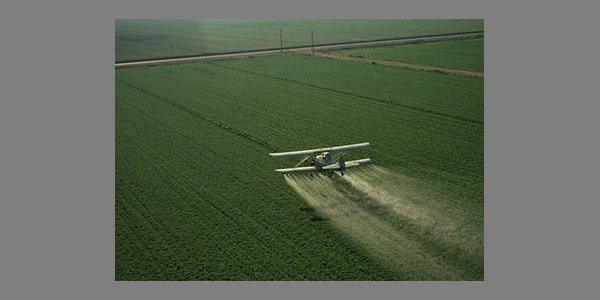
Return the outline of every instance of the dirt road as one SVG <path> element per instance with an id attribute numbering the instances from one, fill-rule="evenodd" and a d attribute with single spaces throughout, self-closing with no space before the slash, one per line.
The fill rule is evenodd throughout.
<path id="1" fill-rule="evenodd" d="M 311 51 L 312 47 L 306 47 L 288 48 L 281 51 L 280 49 L 251 51 L 238 53 L 192 56 L 194 57 L 174 58 L 168 58 L 162 59 L 115 63 L 115 68 L 120 68 L 144 66 L 178 63 L 183 63 L 196 61 L 219 60 L 244 57 L 253 56 L 275 55 L 281 53 L 293 53 Z M 373 41 L 351 42 L 332 45 L 314 46 L 315 51 L 323 52 L 342 49 L 362 47 L 366 47 L 403 44 L 421 42 L 428 42 L 455 39 L 468 38 L 482 36 L 484 32 L 474 32 L 472 33 L 466 33 L 448 34 L 432 36 L 409 38 L 404 38 Z"/>
<path id="2" fill-rule="evenodd" d="M 416 70 L 425 71 L 438 72 L 450 74 L 469 76 L 484 78 L 484 73 L 480 72 L 464 70 L 438 67 L 421 65 L 402 62 L 395 61 L 377 60 L 365 58 L 347 56 L 343 55 L 337 55 L 330 53 L 326 53 L 318 51 L 314 53 L 317 56 L 339 60 L 348 61 L 358 62 L 391 66 Z"/>

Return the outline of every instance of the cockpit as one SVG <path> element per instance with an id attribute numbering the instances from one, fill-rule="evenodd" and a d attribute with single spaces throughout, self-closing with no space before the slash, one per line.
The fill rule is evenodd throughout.
<path id="1" fill-rule="evenodd" d="M 324 152 L 316 156 L 316 160 L 315 161 L 317 165 L 321 165 L 321 166 L 335 163 L 335 162 L 332 158 L 330 152 Z"/>

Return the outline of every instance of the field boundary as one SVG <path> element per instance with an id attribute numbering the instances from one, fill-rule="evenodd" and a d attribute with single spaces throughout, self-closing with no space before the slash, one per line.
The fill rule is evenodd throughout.
<path id="1" fill-rule="evenodd" d="M 482 78 L 484 77 L 484 73 L 482 72 L 473 71 L 432 66 L 423 65 L 411 63 L 402 62 L 398 61 L 380 60 L 373 59 L 353 56 L 337 55 L 328 52 L 316 51 L 315 56 L 333 59 L 337 60 L 382 65 L 402 68 L 423 71 L 435 72 L 448 74 L 459 75 Z"/>
<path id="2" fill-rule="evenodd" d="M 254 56 L 274 55 L 282 53 L 309 51 L 313 49 L 310 45 L 278 48 L 270 48 L 245 51 L 225 52 L 192 56 L 181 56 L 142 60 L 115 62 L 115 68 L 119 68 L 145 66 L 176 63 L 182 63 L 207 60 L 218 60 L 235 58 L 239 57 Z M 479 37 L 483 37 L 484 31 L 472 31 L 470 32 L 465 32 L 407 37 L 370 40 L 325 44 L 319 44 L 314 46 L 315 51 L 327 51 L 336 50 L 359 47 L 368 47 L 426 42 L 430 42 L 453 39 L 459 39 Z"/>

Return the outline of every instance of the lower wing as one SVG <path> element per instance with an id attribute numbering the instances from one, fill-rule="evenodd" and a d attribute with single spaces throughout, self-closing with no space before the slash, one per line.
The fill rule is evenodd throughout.
<path id="1" fill-rule="evenodd" d="M 314 166 L 309 166 L 305 167 L 288 168 L 284 169 L 277 169 L 274 171 L 285 174 L 290 173 L 295 173 L 308 172 L 317 171 L 317 168 Z"/>
<path id="2" fill-rule="evenodd" d="M 304 167 L 300 167 L 280 169 L 277 169 L 274 171 L 285 174 L 290 173 L 294 173 L 311 172 L 318 171 L 317 167 L 313 166 L 308 166 Z M 363 159 L 355 160 L 345 162 L 345 168 L 350 168 L 359 166 L 363 164 L 366 164 L 371 162 L 370 158 Z M 340 168 L 339 162 L 334 164 L 328 165 L 321 168 L 323 170 L 339 170 Z"/>
<path id="3" fill-rule="evenodd" d="M 366 164 L 371 162 L 370 158 L 366 158 L 364 159 L 354 160 L 345 162 L 345 168 L 350 168 L 359 166 L 363 164 Z M 339 163 L 335 163 L 327 166 L 325 166 L 321 169 L 328 170 L 336 170 L 340 169 L 340 167 Z"/>

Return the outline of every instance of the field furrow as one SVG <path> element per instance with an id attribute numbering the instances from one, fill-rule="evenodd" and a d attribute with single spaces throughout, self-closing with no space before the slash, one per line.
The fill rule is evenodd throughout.
<path id="1" fill-rule="evenodd" d="M 483 83 L 480 79 L 341 62 L 305 56 L 276 56 L 250 59 L 116 70 L 116 99 L 116 279 L 121 280 L 482 280 L 483 270 Z M 283 177 L 272 170 L 295 163 L 275 160 L 268 152 L 371 141 L 372 151 L 348 154 L 348 159 L 372 157 L 373 168 L 350 170 L 345 177 L 309 176 Z"/>
<path id="2" fill-rule="evenodd" d="M 252 75 L 275 79 L 310 88 L 318 89 L 342 95 L 383 104 L 391 105 L 410 110 L 456 120 L 482 125 L 482 121 L 465 118 L 425 108 L 408 105 L 389 100 L 376 98 L 364 95 L 358 94 L 323 86 L 295 80 L 283 77 L 279 77 L 257 72 L 226 66 L 219 64 L 215 64 L 215 65 L 241 72 L 244 72 Z"/>
<path id="3" fill-rule="evenodd" d="M 334 115 L 338 116 L 351 115 L 353 119 L 360 119 L 357 125 L 375 122 L 382 123 L 379 127 L 383 130 L 396 128 L 395 132 L 391 130 L 392 138 L 399 138 L 407 140 L 410 136 L 397 136 L 398 129 L 409 134 L 415 130 L 428 134 L 434 134 L 444 137 L 435 141 L 455 144 L 454 148 L 458 151 L 443 160 L 451 159 L 462 151 L 482 151 L 482 149 L 460 149 L 467 145 L 478 145 L 466 139 L 473 140 L 477 139 L 481 140 L 482 128 L 472 128 L 467 124 L 460 126 L 452 123 L 444 124 L 441 119 L 433 123 L 422 114 L 406 114 L 400 111 L 391 109 L 382 110 L 376 106 L 364 105 L 347 105 L 351 97 L 335 98 L 330 95 L 304 91 L 292 86 L 263 83 L 258 83 L 254 78 L 240 77 L 225 77 L 230 82 L 227 89 L 217 89 L 220 94 L 233 93 L 229 90 L 244 91 L 244 94 L 233 94 L 233 99 L 238 99 L 239 103 L 233 106 L 227 106 L 208 98 L 203 88 L 186 90 L 182 85 L 195 84 L 178 78 L 195 78 L 188 75 L 179 73 L 175 76 L 163 76 L 170 73 L 166 70 L 160 78 L 172 85 L 173 93 L 178 101 L 186 101 L 186 105 L 212 112 L 211 117 L 218 118 L 229 124 L 248 132 L 258 130 L 263 134 L 263 138 L 275 141 L 282 140 L 287 143 L 295 143 L 297 134 L 311 139 L 311 128 L 329 128 L 319 134 L 328 136 L 327 140 L 335 140 L 337 135 L 335 129 L 344 123 L 335 121 Z M 278 89 L 284 97 L 277 100 L 282 104 L 269 105 L 274 109 L 297 115 L 296 119 L 309 118 L 309 121 L 301 122 L 289 120 L 285 121 L 273 114 L 262 113 L 255 107 L 268 101 L 268 97 L 260 97 L 254 96 L 262 91 Z M 285 131 L 286 126 L 291 134 L 288 138 L 280 135 L 271 136 L 275 131 L 280 132 Z M 200 75 L 195 83 L 200 86 L 213 83 L 205 83 L 205 77 Z M 420 152 L 427 149 L 436 150 L 426 145 L 415 144 L 414 147 L 420 147 Z M 462 167 L 464 159 L 459 157 L 454 164 L 458 168 Z M 249 122 L 250 117 L 239 119 L 249 112 L 256 112 Z M 209 68 L 211 77 L 222 75 Z M 206 105 L 219 108 L 233 107 L 233 110 L 214 109 Z M 191 94 L 193 98 L 177 96 Z M 421 155 L 417 159 L 435 156 Z M 342 111 L 338 110 L 342 105 L 346 106 Z M 414 115 L 422 117 L 415 121 Z M 401 123 L 407 124 L 405 128 L 401 127 Z M 227 115 L 232 115 L 232 119 L 227 119 Z M 422 144 L 425 140 L 415 140 Z M 414 144 L 414 141 L 407 141 L 406 143 Z M 369 111 L 374 111 L 374 113 L 365 113 Z M 274 146 L 280 148 L 284 146 Z M 173 68 L 164 68 L 168 70 Z M 272 126 L 276 124 L 281 126 Z"/>
<path id="4" fill-rule="evenodd" d="M 253 270 L 248 272 L 254 276 L 259 276 L 259 278 L 275 278 L 269 276 L 280 276 L 276 278 L 288 278 L 290 275 L 305 269 L 306 265 L 311 266 L 327 261 L 331 263 L 341 258 L 336 258 L 336 256 L 342 257 L 350 255 L 357 255 L 356 251 L 348 251 L 349 244 L 335 251 L 328 250 L 325 255 L 317 254 L 321 252 L 318 246 L 315 250 L 313 245 L 305 244 L 303 240 L 309 237 L 303 234 L 293 239 L 289 239 L 288 235 L 281 234 L 281 229 L 277 230 L 282 225 L 274 227 L 275 224 L 282 222 L 276 218 L 275 215 L 271 216 L 274 212 L 277 215 L 281 214 L 285 215 L 290 213 L 289 212 L 274 210 L 261 215 L 263 207 L 260 203 L 254 202 L 252 208 L 258 208 L 259 210 L 250 211 L 245 213 L 241 210 L 244 206 L 243 202 L 238 201 L 243 199 L 243 189 L 239 190 L 241 184 L 234 181 L 230 181 L 228 188 L 233 187 L 233 191 L 238 191 L 240 193 L 231 195 L 225 199 L 220 196 L 224 194 L 222 189 L 207 182 L 202 183 L 200 186 L 194 186 L 192 182 L 183 179 L 194 176 L 193 172 L 188 173 L 179 171 L 168 176 L 174 179 L 178 178 L 179 184 L 174 187 L 172 191 L 187 191 L 186 199 L 192 199 L 196 198 L 188 193 L 198 188 L 202 189 L 197 193 L 197 197 L 204 197 L 207 199 L 213 199 L 211 202 L 218 201 L 214 204 L 231 216 L 230 218 L 235 219 L 237 223 L 254 232 L 264 241 L 259 244 L 268 245 L 271 251 L 263 251 L 253 250 L 253 257 L 263 261 L 260 263 L 252 263 L 252 265 L 262 265 L 266 266 L 273 265 L 273 269 Z M 192 157 L 203 160 L 202 158 L 189 151 L 181 151 L 181 149 L 198 149 L 192 145 L 203 140 L 200 138 L 196 139 L 192 138 L 185 138 L 178 141 L 188 141 L 190 145 L 185 146 L 178 144 L 164 143 L 161 147 L 166 147 L 170 145 L 175 148 L 170 147 L 165 150 L 169 153 L 169 160 L 156 166 L 161 169 L 177 169 L 182 170 L 183 166 L 174 165 L 173 162 L 185 160 L 186 157 Z M 170 213 L 178 211 L 182 214 L 178 217 L 184 219 L 189 219 L 191 211 L 184 206 L 177 206 L 173 207 L 162 205 L 155 206 L 155 211 L 161 213 L 151 216 L 154 218 L 161 218 L 165 220 L 164 224 L 178 228 L 180 227 L 174 225 L 171 218 L 176 216 Z M 353 274 L 359 271 L 351 271 L 345 268 L 341 270 L 333 269 L 329 271 L 329 275 L 323 274 L 321 270 L 321 275 L 326 277 L 316 277 L 316 274 L 310 275 L 315 269 L 313 267 L 303 273 L 307 279 L 314 278 L 327 278 L 327 276 L 334 276 L 332 278 L 353 278 L 360 278 Z M 229 236 L 227 237 L 234 240 L 246 236 L 254 236 L 247 232 L 243 231 L 238 228 L 227 228 L 231 226 L 224 226 L 223 232 L 223 236 Z M 287 231 L 295 227 L 302 232 L 302 226 L 298 227 L 297 222 L 307 225 L 315 225 L 319 227 L 324 227 L 319 224 L 309 221 L 301 215 L 287 221 L 292 224 L 296 223 L 293 227 L 287 226 L 282 227 Z M 190 162 L 191 166 L 198 164 L 205 165 L 208 170 L 219 170 L 219 165 L 211 165 L 207 160 L 200 163 L 194 163 Z M 298 212 L 300 207 L 297 203 L 287 201 L 282 197 L 282 202 L 277 204 L 281 206 L 288 206 L 292 203 L 297 205 L 292 205 L 294 210 Z M 225 261 L 238 257 L 239 260 L 241 254 L 234 254 L 238 251 L 230 251 Z M 342 239 L 340 244 L 335 242 L 331 245 L 331 241 L 325 244 L 327 248 L 332 247 L 339 247 L 345 243 Z M 214 277 L 208 273 L 207 278 L 222 279 L 241 279 L 245 277 Z M 146 162 L 148 163 L 159 164 L 161 155 L 157 152 L 155 156 L 157 160 Z M 145 109 L 149 109 L 161 111 L 162 109 L 156 106 L 140 106 Z M 277 259 L 277 255 L 272 253 L 272 249 L 279 249 L 275 251 L 282 254 L 284 259 Z M 265 224 L 261 225 L 250 225 L 258 220 L 269 221 Z M 176 123 L 179 118 L 175 119 L 169 118 L 165 119 L 163 114 L 162 120 Z M 245 169 L 240 166 L 237 170 L 232 170 L 232 174 L 236 174 Z M 204 137 L 207 131 L 197 131 L 196 134 L 199 134 Z M 168 133 L 174 133 L 179 136 L 173 128 L 168 128 Z M 298 252 L 305 247 L 309 247 L 310 251 L 306 252 Z M 198 231 L 186 225 L 186 229 L 196 232 Z M 229 204 L 227 201 L 235 201 L 238 206 Z M 188 115 L 188 114 L 175 110 L 174 113 Z M 142 122 L 148 124 L 138 117 L 135 122 Z M 152 144 L 148 144 L 146 148 L 156 148 Z M 239 159 L 239 157 L 234 157 L 228 156 L 227 159 Z M 150 124 L 158 125 L 159 123 L 154 120 Z M 311 239 L 314 239 L 314 230 L 311 234 Z M 242 261 L 251 262 L 251 259 L 244 259 Z M 197 125 L 192 127 L 198 127 L 198 122 L 191 122 Z M 138 176 L 149 176 L 146 174 L 138 174 Z M 187 249 L 184 245 L 179 244 L 178 246 Z M 214 259 L 218 260 L 220 255 L 216 255 Z M 245 249 L 252 249 L 252 247 L 242 247 Z M 360 260 L 365 258 L 359 254 Z M 154 173 L 156 171 L 148 170 L 148 172 Z M 219 181 L 221 178 L 215 178 L 215 181 Z M 268 172 L 271 173 L 273 169 L 269 169 Z M 181 123 L 178 123 L 181 131 Z M 219 140 L 224 141 L 223 136 Z M 166 220 L 172 221 L 167 224 Z M 229 140 L 225 138 L 225 143 Z M 232 232 L 237 234 L 232 236 Z M 303 245 L 300 249 L 298 245 Z M 244 242 L 244 244 L 249 243 L 253 242 Z M 192 215 L 196 216 L 197 212 Z M 331 239 L 330 235 L 327 240 Z M 208 213 L 204 211 L 202 214 Z M 293 249 L 292 253 L 289 249 Z M 201 277 L 203 273 L 199 273 Z M 168 202 L 172 204 L 175 202 Z M 165 215 L 161 217 L 162 213 Z M 203 248 L 196 248 L 200 250 Z M 384 270 L 379 272 L 386 272 Z M 289 277 L 291 279 L 296 277 Z M 237 207 L 241 204 L 240 208 Z M 117 165 L 123 165 L 121 163 Z M 174 149 L 179 149 L 178 151 Z"/>

